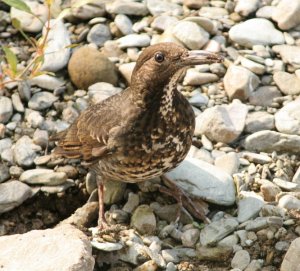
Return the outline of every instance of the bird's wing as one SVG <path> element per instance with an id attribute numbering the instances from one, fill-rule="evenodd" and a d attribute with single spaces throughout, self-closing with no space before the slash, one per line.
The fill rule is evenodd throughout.
<path id="1" fill-rule="evenodd" d="M 93 105 L 86 109 L 68 129 L 57 134 L 50 139 L 58 141 L 58 146 L 55 148 L 54 153 L 68 158 L 80 158 L 87 162 L 94 162 L 100 159 L 110 151 L 107 145 L 109 137 L 110 131 L 120 126 L 122 121 L 121 115 L 122 111 L 120 107 L 126 106 L 128 102 L 127 96 L 123 94 L 124 95 L 117 94 L 105 100 L 98 104 Z"/>

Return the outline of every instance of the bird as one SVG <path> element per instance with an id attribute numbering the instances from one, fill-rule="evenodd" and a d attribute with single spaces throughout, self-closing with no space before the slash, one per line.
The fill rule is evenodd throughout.
<path id="1" fill-rule="evenodd" d="M 202 50 L 189 50 L 182 46 L 171 42 L 166 42 L 152 45 L 144 49 L 138 58 L 132 74 L 130 86 L 121 92 L 87 108 L 67 129 L 54 135 L 51 139 L 57 142 L 53 154 L 68 158 L 80 158 L 97 177 L 99 205 L 98 227 L 101 229 L 107 226 L 104 214 L 104 205 L 103 201 L 104 189 L 104 183 L 110 180 L 131 183 L 136 183 L 155 178 L 160 176 L 174 168 L 185 158 L 192 144 L 192 140 L 195 127 L 195 117 L 193 109 L 181 92 L 177 90 L 177 85 L 186 67 L 194 65 L 222 62 L 222 57 L 218 54 Z"/>

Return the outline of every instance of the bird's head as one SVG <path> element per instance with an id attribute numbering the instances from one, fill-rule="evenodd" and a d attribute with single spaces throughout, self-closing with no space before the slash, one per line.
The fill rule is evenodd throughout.
<path id="1" fill-rule="evenodd" d="M 150 46 L 142 52 L 138 59 L 132 75 L 131 82 L 132 85 L 144 85 L 144 88 L 155 88 L 166 85 L 177 73 L 185 67 L 193 65 L 207 64 L 219 62 L 222 62 L 223 58 L 219 55 L 211 52 L 200 50 L 192 50 L 190 51 L 183 47 L 174 43 L 166 42 Z"/>

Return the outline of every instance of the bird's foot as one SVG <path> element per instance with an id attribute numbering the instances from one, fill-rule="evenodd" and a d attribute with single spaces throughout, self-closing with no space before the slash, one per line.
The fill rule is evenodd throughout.
<path id="1" fill-rule="evenodd" d="M 187 209 L 187 211 L 195 217 L 205 222 L 205 223 L 209 223 L 210 221 L 206 216 L 207 211 L 207 207 L 208 207 L 206 203 L 200 199 L 198 199 L 192 200 L 189 195 L 174 183 L 174 182 L 164 175 L 161 177 L 163 182 L 166 186 L 160 186 L 159 189 L 161 192 L 166 194 L 176 199 L 179 205 L 176 222 L 178 222 L 180 218 L 181 213 L 181 209 L 183 208 Z"/>

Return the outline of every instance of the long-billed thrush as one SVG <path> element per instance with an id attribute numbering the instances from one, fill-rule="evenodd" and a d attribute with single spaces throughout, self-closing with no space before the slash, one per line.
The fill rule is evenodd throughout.
<path id="1" fill-rule="evenodd" d="M 190 51 L 174 43 L 161 43 L 146 48 L 139 57 L 131 77 L 131 85 L 124 91 L 86 109 L 68 129 L 55 135 L 53 139 L 58 141 L 58 145 L 55 150 L 56 154 L 69 158 L 80 158 L 89 164 L 90 169 L 97 173 L 97 179 L 99 199 L 99 217 L 98 224 L 101 228 L 105 223 L 103 201 L 103 183 L 110 180 L 133 183 L 144 181 L 161 175 L 177 166 L 185 157 L 191 145 L 195 124 L 195 118 L 192 107 L 184 97 L 177 89 L 177 84 L 185 66 L 219 62 L 223 59 L 217 54 L 198 50 Z"/>

